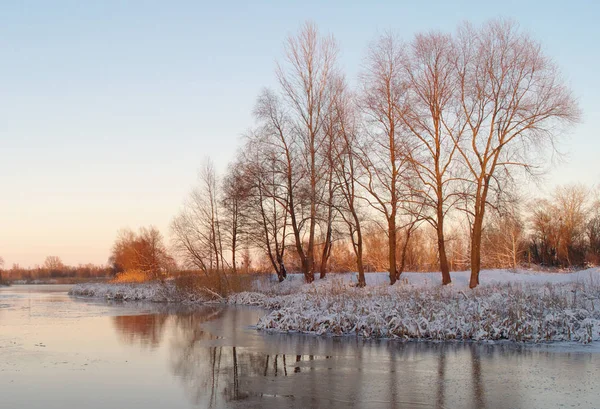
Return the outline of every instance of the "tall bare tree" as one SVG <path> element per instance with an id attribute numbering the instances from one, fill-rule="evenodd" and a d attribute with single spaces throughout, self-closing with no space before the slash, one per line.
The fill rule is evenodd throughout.
<path id="1" fill-rule="evenodd" d="M 479 283 L 479 274 L 481 266 L 481 241 L 484 218 L 488 200 L 494 189 L 501 190 L 506 177 L 519 168 L 532 172 L 537 160 L 546 148 L 553 148 L 560 127 L 578 121 L 579 109 L 570 91 L 561 79 L 556 66 L 543 52 L 539 44 L 520 31 L 517 25 L 509 21 L 499 20 L 489 22 L 477 30 L 466 24 L 458 31 L 458 54 L 456 66 L 460 90 L 460 103 L 466 123 L 466 132 L 457 145 L 471 182 L 469 213 L 472 218 L 471 247 L 471 271 L 470 288 L 476 287 Z"/>
<path id="2" fill-rule="evenodd" d="M 322 199 L 319 195 L 322 176 L 319 172 L 319 159 L 325 138 L 323 126 L 330 105 L 332 80 L 336 77 L 337 46 L 332 36 L 320 36 L 316 26 L 307 22 L 297 35 L 289 37 L 285 45 L 285 61 L 277 66 L 277 76 L 282 96 L 281 100 L 267 94 L 260 98 L 257 112 L 260 119 L 269 121 L 275 134 L 288 153 L 295 147 L 302 160 L 292 168 L 293 159 L 289 158 L 289 171 L 288 182 L 290 219 L 295 241 L 295 245 L 306 282 L 314 281 L 315 241 L 317 225 L 318 205 Z M 301 172 L 305 177 L 299 178 Z M 308 208 L 305 212 L 304 203 Z"/>
<path id="3" fill-rule="evenodd" d="M 242 242 L 242 238 L 245 232 L 247 215 L 247 208 L 249 191 L 249 187 L 246 181 L 248 176 L 244 174 L 244 164 L 240 161 L 236 161 L 230 165 L 224 178 L 221 185 L 222 191 L 221 203 L 223 210 L 223 234 L 228 243 L 227 247 L 231 255 L 231 266 L 234 274 L 237 272 L 237 254 Z"/>
<path id="4" fill-rule="evenodd" d="M 272 134 L 263 134 L 259 131 L 249 135 L 245 146 L 243 162 L 245 167 L 244 176 L 248 200 L 248 211 L 247 216 L 249 236 L 253 241 L 267 256 L 277 275 L 280 282 L 288 276 L 284 260 L 289 214 L 294 212 L 290 207 L 290 191 L 288 183 L 292 181 L 290 169 L 293 169 L 291 155 L 284 144 L 276 143 L 278 138 L 272 138 Z M 265 132 L 269 128 L 260 130 Z"/>
<path id="5" fill-rule="evenodd" d="M 332 120 L 332 132 L 335 136 L 330 151 L 331 161 L 330 165 L 335 177 L 335 183 L 338 187 L 339 194 L 341 198 L 338 208 L 341 216 L 348 229 L 349 236 L 355 256 L 358 275 L 358 286 L 362 287 L 366 285 L 363 258 L 364 244 L 361 224 L 362 220 L 358 179 L 362 176 L 359 156 L 359 117 L 355 102 L 343 83 L 339 85 L 340 89 L 334 101 L 331 112 Z"/>
<path id="6" fill-rule="evenodd" d="M 216 173 L 211 161 L 207 159 L 199 174 L 199 184 L 191 193 L 186 201 L 180 214 L 176 216 L 171 224 L 174 248 L 187 266 L 198 268 L 206 274 L 212 271 L 223 273 L 227 265 L 224 255 L 223 246 L 220 191 Z"/>
<path id="7" fill-rule="evenodd" d="M 403 128 L 402 114 L 407 94 L 406 85 L 402 78 L 403 60 L 403 51 L 400 42 L 391 35 L 384 35 L 369 50 L 365 69 L 361 76 L 362 94 L 360 104 L 366 120 L 364 136 L 359 157 L 366 176 L 358 181 L 369 194 L 368 201 L 372 207 L 381 213 L 385 219 L 387 227 L 390 283 L 394 284 L 398 278 L 397 257 L 397 220 L 402 201 L 407 189 L 407 177 L 410 172 L 405 135 L 407 130 Z"/>
<path id="8" fill-rule="evenodd" d="M 452 207 L 453 183 L 456 179 L 456 168 L 455 164 L 456 142 L 464 127 L 464 121 L 456 114 L 458 98 L 454 67 L 455 50 L 451 36 L 439 33 L 418 34 L 407 49 L 403 63 L 407 92 L 407 102 L 400 112 L 405 126 L 409 131 L 410 148 L 406 150 L 410 158 L 410 164 L 419 182 L 414 189 L 416 204 L 417 216 L 427 221 L 436 230 L 439 262 L 443 284 L 451 283 L 444 233 L 444 221 L 448 212 Z"/>

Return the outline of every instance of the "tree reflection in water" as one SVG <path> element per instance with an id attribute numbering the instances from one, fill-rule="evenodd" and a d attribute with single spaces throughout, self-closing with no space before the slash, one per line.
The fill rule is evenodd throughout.
<path id="1" fill-rule="evenodd" d="M 166 314 L 149 314 L 145 315 L 123 316 L 117 316 L 113 317 L 113 323 L 119 335 L 124 342 L 131 344 L 138 344 L 145 347 L 155 348 L 159 346 L 162 340 L 165 324 L 169 316 Z"/>
<path id="2" fill-rule="evenodd" d="M 158 347 L 161 343 L 168 351 L 172 375 L 182 383 L 189 400 L 196 406 L 210 408 L 241 407 L 341 407 L 405 408 L 420 407 L 442 408 L 455 407 L 475 408 L 496 407 L 521 407 L 524 394 L 528 393 L 522 383 L 528 375 L 517 371 L 512 375 L 513 369 L 527 367 L 527 362 L 537 362 L 545 352 L 505 345 L 487 345 L 463 343 L 406 343 L 390 341 L 367 341 L 356 338 L 333 338 L 299 335 L 264 335 L 244 328 L 253 321 L 243 314 L 244 309 L 217 306 L 176 313 L 164 313 L 114 318 L 114 325 L 124 343 Z M 511 374 L 498 384 L 498 370 Z M 590 362 L 580 361 L 584 367 Z"/>

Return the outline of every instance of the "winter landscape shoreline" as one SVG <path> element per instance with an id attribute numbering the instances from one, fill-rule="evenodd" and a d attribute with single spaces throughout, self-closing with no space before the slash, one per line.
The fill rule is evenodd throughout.
<path id="1" fill-rule="evenodd" d="M 600 269 L 594 268 L 574 272 L 556 273 L 498 270 L 483 271 L 480 287 L 471 291 L 468 287 L 468 272 L 452 272 L 453 286 L 442 286 L 439 273 L 403 273 L 401 281 L 393 286 L 385 284 L 386 273 L 367 273 L 367 288 L 355 287 L 356 276 L 350 273 L 331 276 L 311 284 L 303 284 L 301 278 L 293 275 L 282 283 L 257 281 L 252 290 L 233 294 L 223 299 L 206 291 L 183 292 L 172 282 L 129 284 L 88 283 L 75 285 L 68 293 L 73 296 L 103 298 L 113 300 L 188 303 L 188 304 L 223 303 L 264 307 L 268 312 L 257 321 L 256 329 L 277 332 L 296 332 L 320 335 L 353 335 L 368 338 L 390 338 L 404 340 L 543 342 L 574 341 L 586 344 L 600 340 Z"/>

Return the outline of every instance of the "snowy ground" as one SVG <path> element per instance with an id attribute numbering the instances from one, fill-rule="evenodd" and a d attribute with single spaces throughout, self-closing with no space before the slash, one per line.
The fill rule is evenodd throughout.
<path id="1" fill-rule="evenodd" d="M 280 332 L 299 332 L 323 335 L 356 335 L 360 336 L 426 340 L 505 340 L 527 342 L 573 341 L 588 343 L 600 340 L 600 269 L 596 268 L 572 273 L 544 273 L 525 271 L 490 270 L 481 272 L 480 285 L 476 290 L 468 290 L 469 272 L 452 272 L 453 285 L 442 286 L 440 273 L 404 273 L 399 283 L 390 287 L 387 273 L 371 273 L 366 275 L 367 288 L 355 288 L 356 274 L 335 274 L 309 285 L 303 284 L 303 275 L 291 274 L 283 284 L 268 276 L 255 282 L 253 291 L 232 295 L 226 300 L 231 304 L 260 306 L 272 310 L 257 323 L 257 329 Z M 180 291 L 171 281 L 163 283 L 133 284 L 90 283 L 76 285 L 70 290 L 70 295 L 132 301 L 195 303 L 214 301 L 216 297 L 206 292 L 200 294 Z"/>
<path id="2" fill-rule="evenodd" d="M 259 329 L 281 332 L 298 332 L 320 334 L 429 340 L 503 340 L 532 342 L 571 341 L 586 343 L 600 340 L 600 269 L 590 269 L 572 273 L 536 273 L 523 271 L 513 272 L 503 270 L 483 271 L 480 277 L 481 286 L 474 290 L 468 290 L 469 273 L 465 272 L 452 273 L 453 286 L 441 286 L 441 274 L 404 273 L 399 285 L 389 286 L 386 273 L 367 274 L 367 288 L 353 288 L 354 275 L 331 276 L 312 285 L 303 285 L 300 277 L 292 277 L 290 281 L 275 285 L 263 285 L 259 292 L 245 292 L 229 297 L 229 303 L 262 306 L 273 310 L 257 323 Z"/>
<path id="3" fill-rule="evenodd" d="M 102 298 L 110 300 L 131 301 L 142 301 L 176 303 L 200 303 L 209 301 L 214 298 L 205 293 L 193 293 L 181 291 L 171 280 L 166 282 L 136 283 L 84 283 L 75 285 L 69 290 L 69 295 L 80 297 Z"/>

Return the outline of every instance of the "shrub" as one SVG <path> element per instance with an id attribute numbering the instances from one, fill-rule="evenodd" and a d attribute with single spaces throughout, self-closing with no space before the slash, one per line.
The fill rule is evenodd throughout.
<path id="1" fill-rule="evenodd" d="M 111 282 L 116 283 L 141 283 L 151 281 L 151 277 L 145 272 L 140 270 L 129 270 L 117 274 L 114 279 L 111 280 Z"/>

